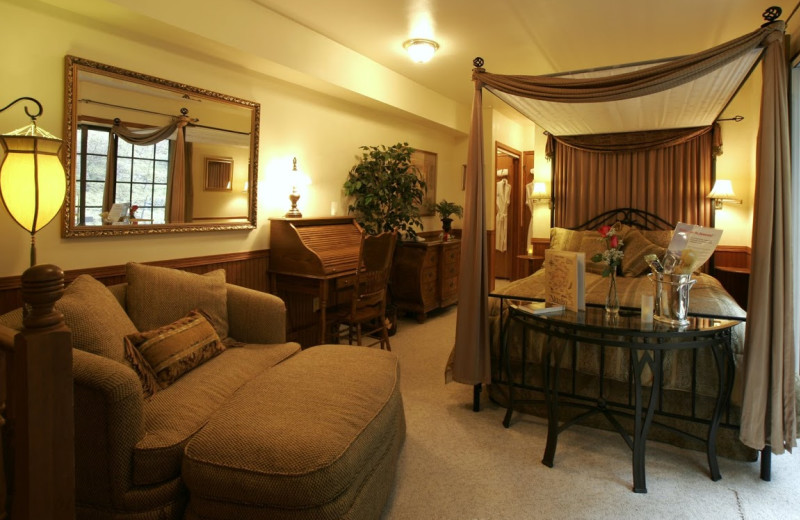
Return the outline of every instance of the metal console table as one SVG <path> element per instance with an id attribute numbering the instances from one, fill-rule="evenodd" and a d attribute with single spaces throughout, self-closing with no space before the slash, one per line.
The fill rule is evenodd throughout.
<path id="1" fill-rule="evenodd" d="M 579 312 L 564 311 L 536 314 L 523 302 L 508 305 L 508 318 L 544 335 L 545 339 L 542 353 L 543 391 L 547 408 L 548 432 L 542 463 L 552 468 L 559 433 L 586 418 L 597 413 L 602 413 L 633 451 L 633 492 L 647 493 L 645 474 L 645 445 L 648 433 L 653 423 L 661 389 L 662 369 L 662 356 L 665 351 L 681 349 L 711 349 L 716 366 L 719 384 L 713 414 L 709 422 L 707 435 L 704 440 L 685 432 L 678 432 L 705 442 L 711 479 L 715 481 L 721 479 L 716 452 L 716 436 L 722 412 L 728 406 L 734 375 L 734 363 L 731 345 L 731 329 L 738 320 L 701 317 L 690 317 L 687 325 L 676 327 L 658 321 L 642 323 L 639 310 L 623 310 L 616 316 L 606 314 L 603 307 L 587 306 L 587 310 Z M 631 413 L 610 405 L 602 394 L 602 384 L 595 402 L 583 405 L 588 411 L 563 424 L 559 424 L 559 369 L 565 351 L 571 348 L 574 353 L 578 343 L 598 345 L 601 350 L 607 347 L 629 349 L 634 381 L 632 415 L 634 425 L 632 438 L 615 416 L 631 417 Z M 509 427 L 514 404 L 514 387 L 525 387 L 525 381 L 514 382 L 512 377 L 506 325 L 503 334 L 503 355 L 509 387 L 509 400 L 504 425 Z M 653 376 L 646 401 L 645 396 L 647 385 L 643 385 L 642 376 L 647 367 Z M 523 342 L 523 349 L 527 348 L 527 342 Z"/>

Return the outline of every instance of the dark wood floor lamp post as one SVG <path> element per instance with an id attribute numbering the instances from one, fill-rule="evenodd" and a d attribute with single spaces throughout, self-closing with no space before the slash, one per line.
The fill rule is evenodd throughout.
<path id="1" fill-rule="evenodd" d="M 63 315 L 54 308 L 64 289 L 64 273 L 59 267 L 52 265 L 36 265 L 35 233 L 50 222 L 61 209 L 66 191 L 64 168 L 58 156 L 62 141 L 36 126 L 36 118 L 43 113 L 42 105 L 34 98 L 24 97 L 7 104 L 0 113 L 19 102 L 25 102 L 25 112 L 32 120 L 28 126 L 0 136 L 4 154 L 0 167 L 0 197 L 12 219 L 31 234 L 30 267 L 22 275 L 23 318 L 21 332 L 0 326 L 0 441 L 0 486 L 0 519 L 73 519 L 75 515 L 74 425 L 71 333 L 65 325 Z M 28 110 L 31 103 L 39 109 L 34 113 Z"/>

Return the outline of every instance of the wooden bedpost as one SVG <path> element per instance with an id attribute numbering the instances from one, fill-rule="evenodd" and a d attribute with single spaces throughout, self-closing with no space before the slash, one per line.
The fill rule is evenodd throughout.
<path id="1" fill-rule="evenodd" d="M 4 515 L 9 507 L 11 519 L 75 519 L 74 424 L 71 333 L 64 323 L 63 316 L 53 307 L 63 293 L 64 285 L 63 271 L 54 265 L 38 265 L 26 270 L 22 277 L 22 295 L 25 308 L 23 319 L 23 330 L 13 337 L 13 346 L 6 353 L 7 412 L 4 444 L 6 492 Z"/>

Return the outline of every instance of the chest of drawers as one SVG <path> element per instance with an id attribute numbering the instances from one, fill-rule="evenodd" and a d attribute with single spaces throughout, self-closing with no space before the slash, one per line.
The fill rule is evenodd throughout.
<path id="1" fill-rule="evenodd" d="M 401 311 L 415 313 L 419 322 L 425 321 L 428 311 L 458 303 L 458 282 L 460 255 L 460 240 L 452 240 L 447 242 L 437 241 L 415 242 L 398 242 L 393 263 L 390 291 L 392 303 Z"/>

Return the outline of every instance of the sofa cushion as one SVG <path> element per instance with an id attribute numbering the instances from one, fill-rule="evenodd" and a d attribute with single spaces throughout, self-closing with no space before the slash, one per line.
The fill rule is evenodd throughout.
<path id="1" fill-rule="evenodd" d="M 142 382 L 144 394 L 147 398 L 160 388 L 165 388 L 186 373 L 222 352 L 225 348 L 214 328 L 202 311 L 193 310 L 186 316 L 166 326 L 150 331 L 133 333 L 125 337 L 125 354 Z"/>
<path id="2" fill-rule="evenodd" d="M 134 449 L 134 484 L 139 485 L 148 485 L 166 481 L 179 476 L 184 447 L 189 438 L 204 426 L 215 411 L 242 385 L 260 373 L 297 353 L 300 349 L 296 343 L 266 345 L 250 344 L 240 348 L 228 349 L 185 375 L 144 402 L 143 409 L 145 434 Z"/>
<path id="3" fill-rule="evenodd" d="M 324 345 L 307 349 L 283 363 L 259 375 L 233 395 L 187 445 L 183 468 L 183 477 L 190 492 L 190 507 L 210 518 L 347 518 L 362 489 L 373 479 L 387 479 L 390 486 L 394 473 L 393 464 L 385 474 L 376 474 L 382 460 L 402 443 L 405 428 L 402 400 L 399 390 L 399 367 L 397 358 L 392 352 L 338 345 Z"/>
<path id="4" fill-rule="evenodd" d="M 80 275 L 67 286 L 61 299 L 55 304 L 55 308 L 63 314 L 65 323 L 72 332 L 73 347 L 82 350 L 105 357 L 130 366 L 124 355 L 124 336 L 137 332 L 136 327 L 107 287 L 89 275 Z"/>
<path id="5" fill-rule="evenodd" d="M 193 309 L 200 309 L 208 316 L 220 338 L 227 338 L 228 332 L 227 297 L 225 271 L 221 269 L 201 275 L 180 270 L 134 263 L 127 263 L 126 268 L 127 283 L 126 302 L 127 311 L 132 321 L 140 331 L 147 331 L 167 325 L 185 316 Z"/>

